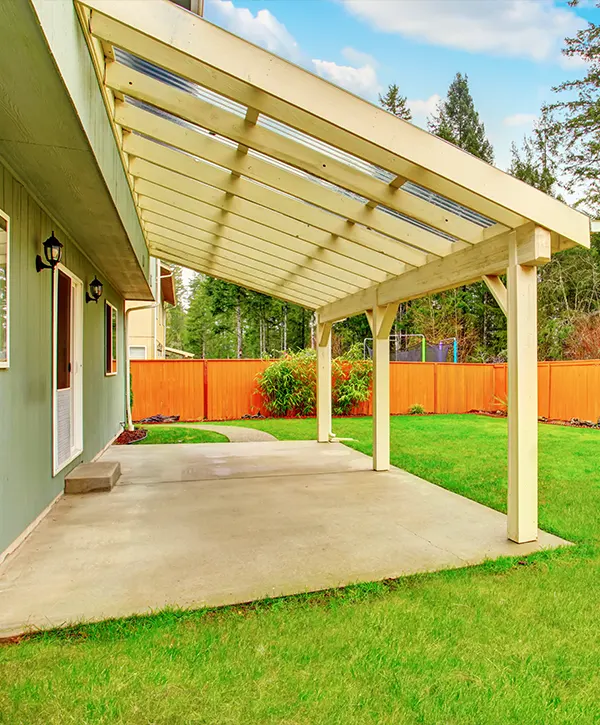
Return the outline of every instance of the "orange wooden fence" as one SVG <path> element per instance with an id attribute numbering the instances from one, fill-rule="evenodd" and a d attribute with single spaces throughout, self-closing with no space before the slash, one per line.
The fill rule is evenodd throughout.
<path id="1" fill-rule="evenodd" d="M 137 360 L 131 362 L 133 399 L 133 416 L 135 420 L 158 414 L 179 415 L 182 420 L 221 420 L 240 419 L 244 414 L 266 413 L 261 397 L 256 391 L 256 377 L 269 363 L 262 360 Z M 390 371 L 390 408 L 392 414 L 404 414 L 415 404 L 421 404 L 428 413 L 464 413 L 473 410 L 495 411 L 505 406 L 507 398 L 507 372 L 505 364 L 394 363 Z M 539 415 L 550 419 L 569 420 L 574 417 L 595 422 L 600 416 L 600 360 L 588 361 L 541 362 L 538 366 Z M 371 401 L 354 408 L 353 415 L 371 415 Z"/>

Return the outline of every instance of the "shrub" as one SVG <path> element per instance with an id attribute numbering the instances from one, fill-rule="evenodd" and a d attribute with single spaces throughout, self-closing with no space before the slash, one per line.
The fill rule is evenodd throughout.
<path id="1" fill-rule="evenodd" d="M 266 410 L 274 416 L 284 417 L 289 415 L 304 416 L 314 415 L 316 406 L 316 352 L 310 349 L 294 353 L 286 353 L 279 359 L 272 362 L 257 378 L 258 392 L 262 395 Z M 332 361 L 332 410 L 334 415 L 348 415 L 356 405 L 369 399 L 372 379 L 372 360 L 363 360 L 360 345 L 354 345 L 346 354 Z"/>
<path id="2" fill-rule="evenodd" d="M 372 361 L 363 359 L 361 345 L 357 343 L 351 347 L 349 351 L 332 362 L 332 409 L 334 415 L 348 415 L 357 404 L 367 401 L 370 396 L 372 377 Z"/>
<path id="3" fill-rule="evenodd" d="M 422 405 L 418 404 L 412 404 L 409 409 L 409 413 L 412 415 L 422 415 L 426 413 L 425 409 Z"/>
<path id="4" fill-rule="evenodd" d="M 309 416 L 315 413 L 316 369 L 316 354 L 314 350 L 304 350 L 296 353 L 286 353 L 279 359 L 272 362 L 257 378 L 258 389 L 264 400 L 265 407 L 268 412 L 276 416 L 285 416 L 291 414 L 299 416 Z"/>

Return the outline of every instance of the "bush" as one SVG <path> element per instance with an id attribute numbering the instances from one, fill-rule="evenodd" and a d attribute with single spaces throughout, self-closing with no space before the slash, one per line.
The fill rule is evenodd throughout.
<path id="1" fill-rule="evenodd" d="M 273 415 L 282 417 L 291 414 L 299 416 L 309 416 L 315 413 L 316 371 L 316 354 L 314 350 L 304 350 L 296 353 L 286 353 L 279 359 L 272 362 L 257 378 L 258 389 L 264 400 L 265 408 Z"/>
<path id="2" fill-rule="evenodd" d="M 316 351 L 311 349 L 293 353 L 286 353 L 279 359 L 272 362 L 257 378 L 258 392 L 262 395 L 266 410 L 274 416 L 283 417 L 290 415 L 301 416 L 311 416 L 315 414 L 316 404 Z M 372 360 L 363 360 L 360 345 L 354 345 L 346 354 L 332 361 L 332 410 L 334 415 L 348 415 L 357 404 L 367 401 L 370 395 L 372 375 Z"/>
<path id="3" fill-rule="evenodd" d="M 425 409 L 422 405 L 418 404 L 413 404 L 409 409 L 409 413 L 412 415 L 422 415 L 426 413 Z"/>
<path id="4" fill-rule="evenodd" d="M 368 401 L 370 396 L 372 379 L 372 363 L 370 359 L 362 359 L 362 349 L 360 343 L 355 343 L 349 351 L 332 362 L 332 407 L 334 415 L 348 415 L 357 404 Z"/>

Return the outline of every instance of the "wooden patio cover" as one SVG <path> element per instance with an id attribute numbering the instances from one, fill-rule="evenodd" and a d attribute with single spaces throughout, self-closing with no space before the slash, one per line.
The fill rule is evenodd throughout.
<path id="1" fill-rule="evenodd" d="M 537 478 L 530 454 L 538 442 L 523 430 L 531 424 L 535 401 L 529 388 L 535 387 L 536 266 L 548 261 L 553 251 L 591 243 L 589 218 L 450 144 L 165 0 L 75 0 L 151 255 L 317 311 L 319 326 L 319 440 L 328 440 L 331 418 L 327 377 L 331 323 L 366 311 L 373 329 L 375 356 L 375 469 L 389 468 L 386 396 L 389 332 L 399 302 L 483 279 L 509 317 L 509 367 L 513 367 L 511 451 L 513 466 L 509 488 L 509 535 L 516 540 L 532 540 L 531 491 L 521 500 L 520 478 Z M 509 293 L 497 276 L 508 271 Z"/>

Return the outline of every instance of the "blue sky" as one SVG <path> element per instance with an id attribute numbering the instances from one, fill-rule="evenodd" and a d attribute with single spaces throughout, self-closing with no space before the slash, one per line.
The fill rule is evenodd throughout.
<path id="1" fill-rule="evenodd" d="M 510 144 L 529 132 L 542 103 L 552 99 L 551 87 L 565 80 L 583 75 L 584 69 L 560 54 L 564 38 L 572 35 L 590 19 L 600 23 L 600 10 L 589 0 L 574 8 L 556 0 L 244 0 L 206 0 L 205 15 L 206 19 L 271 50 L 372 101 L 376 101 L 378 92 L 394 81 L 408 98 L 416 123 L 425 127 L 427 115 L 446 91 L 456 72 L 468 73 L 475 103 L 495 149 L 496 165 L 505 169 L 510 162 Z"/>

